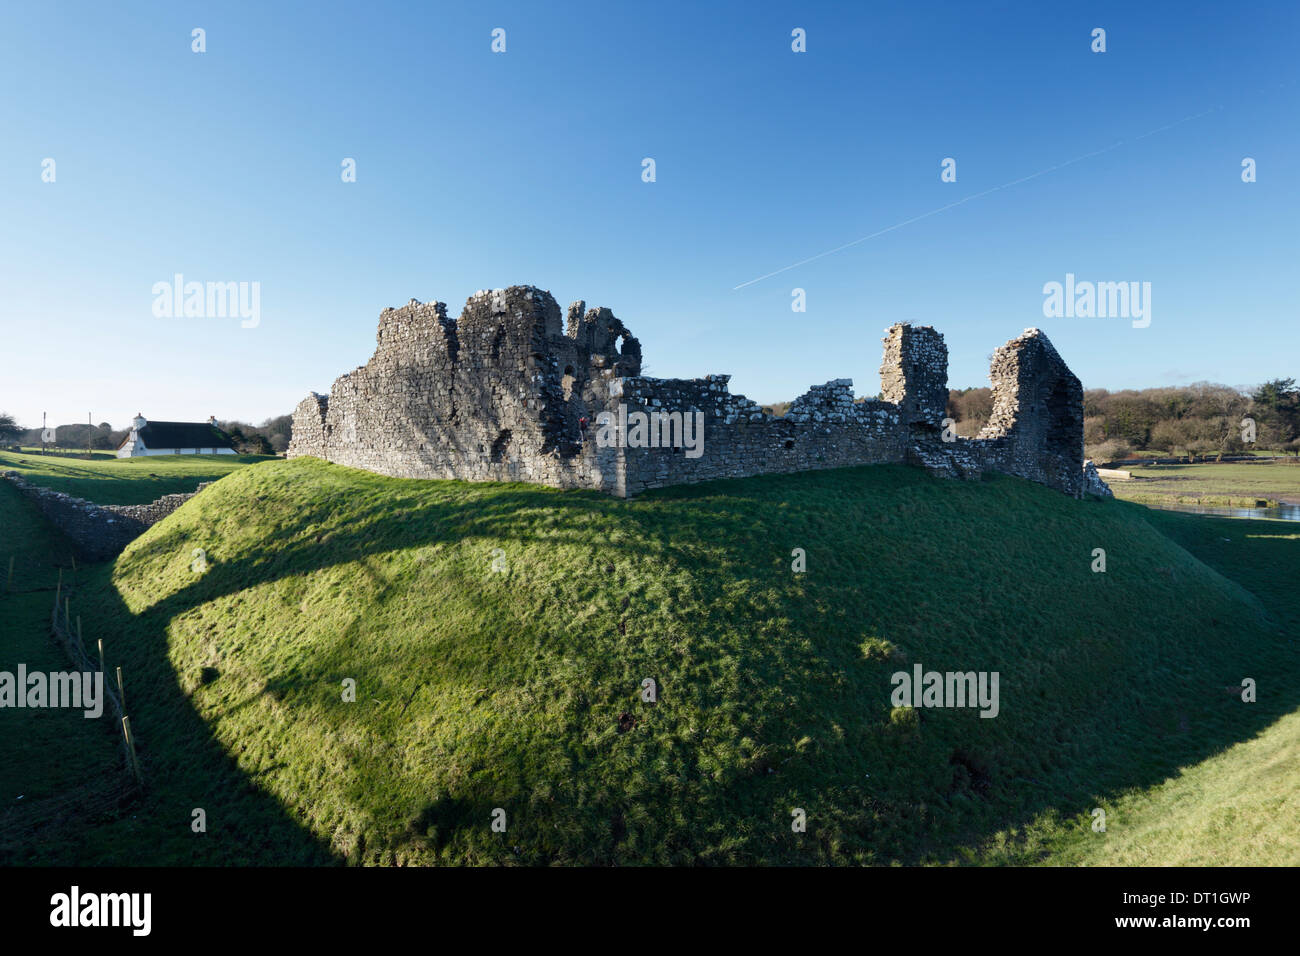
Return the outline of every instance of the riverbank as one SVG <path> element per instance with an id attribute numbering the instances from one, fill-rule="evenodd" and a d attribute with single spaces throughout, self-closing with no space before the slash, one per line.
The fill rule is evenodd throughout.
<path id="1" fill-rule="evenodd" d="M 1144 504 L 1165 506 L 1176 505 L 1211 506 L 1230 508 L 1276 508 L 1287 505 L 1300 505 L 1300 465 L 1281 461 L 1262 463 L 1216 463 L 1134 466 L 1126 468 L 1133 476 L 1131 480 L 1114 480 L 1107 482 L 1117 498 Z"/>

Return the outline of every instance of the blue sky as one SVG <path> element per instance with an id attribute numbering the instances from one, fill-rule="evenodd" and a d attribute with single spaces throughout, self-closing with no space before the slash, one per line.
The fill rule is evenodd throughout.
<path id="1" fill-rule="evenodd" d="M 1031 325 L 1043 328 L 1087 387 L 1141 387 L 1209 379 L 1239 385 L 1300 373 L 1296 293 L 1300 175 L 1299 5 L 1152 3 L 700 4 L 66 3 L 6 4 L 0 16 L 0 324 L 0 407 L 26 423 L 106 420 L 121 428 L 137 410 L 157 419 L 268 418 L 370 358 L 379 311 L 414 298 L 446 301 L 453 316 L 476 289 L 527 283 L 613 310 L 641 340 L 649 375 L 733 374 L 732 389 L 764 402 L 788 399 L 829 378 L 852 377 L 859 395 L 877 392 L 882 331 L 896 320 L 935 325 L 948 341 L 952 386 L 984 385 L 992 349 Z M 1083 280 L 1151 282 L 1151 326 L 1137 330 L 1124 318 L 1044 318 L 1042 286 L 1070 272 Z M 179 273 L 188 280 L 260 282 L 261 320 L 155 317 L 151 287 Z M 757 282 L 749 281 L 930 212 L 934 214 Z M 957 182 L 940 182 L 943 158 L 957 159 Z M 1256 160 L 1258 182 L 1241 182 L 1242 158 Z M 807 30 L 807 53 L 791 52 L 793 28 Z M 356 159 L 357 182 L 340 181 L 343 158 Z M 1106 29 L 1106 53 L 1091 52 L 1093 27 Z M 206 30 L 206 53 L 191 52 L 192 28 Z M 791 312 L 793 288 L 805 289 L 807 312 Z M 642 182 L 642 158 L 655 158 L 656 182 Z M 506 53 L 490 50 L 495 27 L 506 29 Z M 43 159 L 56 160 L 56 182 L 41 182 Z"/>

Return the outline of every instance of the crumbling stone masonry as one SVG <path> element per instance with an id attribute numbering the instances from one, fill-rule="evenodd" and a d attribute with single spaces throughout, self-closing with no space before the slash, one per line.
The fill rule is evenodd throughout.
<path id="1" fill-rule="evenodd" d="M 854 401 L 850 379 L 836 379 L 797 398 L 782 418 L 765 413 L 750 399 L 729 393 L 727 374 L 687 380 L 643 377 L 639 343 L 609 309 L 570 305 L 563 327 L 559 307 L 548 291 L 517 285 L 470 296 L 459 319 L 448 319 L 444 303 L 410 304 L 381 313 L 375 353 L 367 364 L 335 380 L 328 396 L 311 393 L 295 410 L 289 457 L 308 456 L 397 477 L 535 482 L 561 488 L 591 488 L 626 497 L 648 489 L 704 480 L 888 462 L 911 462 L 943 476 L 972 478 L 990 470 L 1017 475 L 1077 497 L 1106 488 L 1098 477 L 1084 474 L 1081 386 L 1042 332 L 1032 328 L 997 350 L 992 365 L 994 416 L 976 439 L 959 439 L 943 427 L 947 397 L 947 348 L 933 328 L 894 324 L 884 340 L 881 401 Z M 639 447 L 626 432 L 612 444 L 597 440 L 602 413 L 619 423 L 621 405 L 627 413 L 704 413 L 703 451 L 694 457 L 679 447 Z"/>
<path id="2" fill-rule="evenodd" d="M 2 475 L 23 495 L 33 501 L 41 512 L 72 541 L 78 555 L 88 561 L 101 561 L 116 557 L 133 540 L 150 526 L 170 514 L 212 482 L 202 482 L 194 493 L 170 494 L 144 505 L 100 505 L 46 488 L 30 484 L 16 472 L 8 471 Z"/>

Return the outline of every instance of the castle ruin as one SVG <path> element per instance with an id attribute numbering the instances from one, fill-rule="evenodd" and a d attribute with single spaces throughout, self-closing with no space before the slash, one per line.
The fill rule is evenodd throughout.
<path id="1" fill-rule="evenodd" d="M 1072 496 L 1110 493 L 1083 458 L 1082 386 L 1041 331 L 1032 328 L 996 350 L 990 370 L 995 408 L 988 423 L 974 440 L 957 438 L 943 426 L 947 399 L 947 347 L 935 329 L 897 323 L 886 332 L 880 400 L 855 401 L 848 378 L 813 387 L 778 417 L 728 390 L 728 374 L 689 380 L 642 377 L 640 343 L 609 309 L 572 304 L 565 324 L 552 294 L 528 285 L 475 293 L 458 319 L 448 319 L 445 303 L 411 303 L 380 315 L 376 351 L 367 364 L 335 380 L 328 396 L 312 393 L 295 408 L 289 457 L 310 456 L 395 477 L 534 482 L 556 487 L 594 489 L 624 497 L 655 488 L 706 480 L 890 462 L 909 462 L 946 477 L 973 478 L 996 471 L 1039 482 Z M 697 449 L 682 444 L 681 429 L 702 414 L 703 434 Z M 649 435 L 626 424 L 649 419 Z"/>

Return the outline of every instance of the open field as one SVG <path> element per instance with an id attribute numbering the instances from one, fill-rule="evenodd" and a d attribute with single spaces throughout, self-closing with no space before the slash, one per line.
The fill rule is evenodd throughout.
<path id="1" fill-rule="evenodd" d="M 264 456 L 202 455 L 160 456 L 119 459 L 106 452 L 97 452 L 92 460 L 61 455 L 46 455 L 0 451 L 0 472 L 12 470 L 33 483 L 101 504 L 140 504 L 150 502 L 165 494 L 191 492 L 202 482 L 216 480 L 246 465 L 274 459 Z"/>
<path id="2" fill-rule="evenodd" d="M 1300 772 L 1277 758 L 1295 739 L 1300 667 L 1293 643 L 1299 544 L 1279 522 L 1235 522 L 1225 535 L 1215 519 L 1153 512 L 1125 502 L 1075 501 L 1017 478 L 947 483 L 902 466 L 879 466 L 677 487 L 632 501 L 530 486 L 393 479 L 302 459 L 243 467 L 148 531 L 114 564 L 89 568 L 76 603 L 127 673 L 150 792 L 132 811 L 76 837 L 55 832 L 27 857 L 44 862 L 255 863 L 1055 863 L 1189 860 L 1207 831 L 1218 863 L 1299 862 L 1296 840 L 1276 831 Z M 990 721 L 973 710 L 892 710 L 890 675 L 917 662 L 927 669 L 1000 671 L 1001 713 Z M 1260 680 L 1258 704 L 1226 692 L 1245 675 Z M 200 840 L 187 827 L 193 807 L 207 808 L 210 831 Z M 791 807 L 807 810 L 808 833 L 791 833 Z M 1092 808 L 1109 808 L 1106 834 L 1090 830 Z M 508 838 L 489 829 L 495 808 L 507 811 Z M 1090 571 L 1093 547 L 1107 548 L 1108 572 Z M 794 547 L 807 551 L 807 573 L 790 572 Z M 206 574 L 191 570 L 193 547 L 210 555 Z M 640 699 L 644 679 L 656 680 L 657 703 Z M 356 680 L 356 702 L 342 700 L 343 679 Z M 1258 789 L 1238 792 L 1252 774 L 1267 777 Z"/>
<path id="3" fill-rule="evenodd" d="M 1300 504 L 1300 464 L 1279 462 L 1257 463 L 1242 463 L 1142 466 L 1127 467 L 1134 477 L 1132 481 L 1108 481 L 1115 495 L 1123 500 L 1150 503 L 1218 505 L 1253 508 L 1263 502 Z"/>

